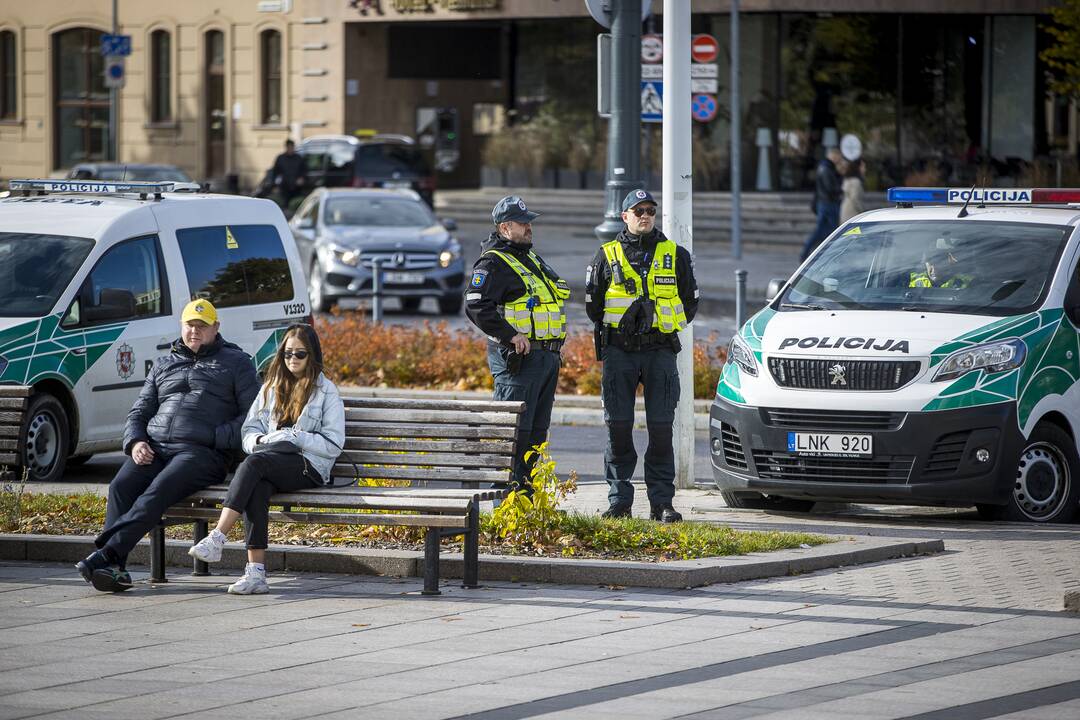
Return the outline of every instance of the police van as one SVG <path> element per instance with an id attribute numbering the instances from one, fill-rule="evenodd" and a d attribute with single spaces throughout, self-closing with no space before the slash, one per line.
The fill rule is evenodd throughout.
<path id="1" fill-rule="evenodd" d="M 711 411 L 710 440 L 715 482 L 730 506 L 808 509 L 817 501 L 975 506 L 983 517 L 1038 522 L 1065 522 L 1076 516 L 1080 499 L 1080 460 L 1077 453 L 1080 412 L 1080 189 L 891 188 L 887 197 L 894 207 L 863 213 L 836 230 L 779 289 L 767 306 L 748 320 L 733 337 Z"/>
<path id="2" fill-rule="evenodd" d="M 62 476 L 66 464 L 82 462 L 94 453 L 119 450 L 126 416 L 156 358 L 169 354 L 171 343 L 180 336 L 180 312 L 191 299 L 207 298 L 218 308 L 222 337 L 249 352 L 260 369 L 270 360 L 286 327 L 309 316 L 306 286 L 294 241 L 281 210 L 272 201 L 201 193 L 194 184 L 36 180 L 11 180 L 9 197 L 0 199 L 0 384 L 33 387 L 22 429 L 22 463 L 32 480 L 51 481 Z"/>

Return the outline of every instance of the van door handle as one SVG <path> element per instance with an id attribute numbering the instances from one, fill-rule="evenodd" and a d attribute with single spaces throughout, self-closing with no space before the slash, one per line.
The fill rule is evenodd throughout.
<path id="1" fill-rule="evenodd" d="M 74 348 L 70 350 L 71 354 L 79 356 L 85 355 L 88 349 L 84 347 L 80 347 L 78 348 Z"/>
<path id="2" fill-rule="evenodd" d="M 172 343 L 171 342 L 167 342 L 165 343 L 156 345 L 156 349 L 159 350 L 165 350 L 170 348 Z"/>

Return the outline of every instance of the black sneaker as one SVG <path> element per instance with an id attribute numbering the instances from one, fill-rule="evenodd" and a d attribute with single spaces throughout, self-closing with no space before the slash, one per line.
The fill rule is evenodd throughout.
<path id="1" fill-rule="evenodd" d="M 678 512 L 669 504 L 661 506 L 654 506 L 651 510 L 650 516 L 652 520 L 664 523 L 675 523 L 683 521 L 682 515 Z"/>
<path id="2" fill-rule="evenodd" d="M 94 588 L 102 592 L 109 592 L 116 593 L 125 591 L 131 589 L 133 585 L 130 574 L 125 570 L 120 570 L 112 567 L 108 567 L 103 569 L 95 570 L 92 575 L 91 582 Z"/>
<path id="3" fill-rule="evenodd" d="M 78 562 L 75 566 L 86 583 L 92 583 L 92 578 L 95 571 L 99 571 L 108 568 L 111 563 L 102 550 L 97 550 L 83 560 Z"/>
<path id="4" fill-rule="evenodd" d="M 606 518 L 610 518 L 631 517 L 632 515 L 631 507 L 624 505 L 611 505 L 606 511 L 602 513 L 601 517 Z"/>

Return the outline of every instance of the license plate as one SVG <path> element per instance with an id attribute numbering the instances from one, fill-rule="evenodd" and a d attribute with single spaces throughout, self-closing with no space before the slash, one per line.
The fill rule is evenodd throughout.
<path id="1" fill-rule="evenodd" d="M 423 274 L 419 273 L 391 272 L 384 272 L 384 280 L 386 283 L 399 284 L 405 284 L 414 285 L 423 284 L 425 279 Z"/>
<path id="2" fill-rule="evenodd" d="M 389 189 L 397 189 L 410 188 L 412 184 L 408 181 L 384 181 L 383 187 Z"/>
<path id="3" fill-rule="evenodd" d="M 787 444 L 789 453 L 800 455 L 828 457 L 871 457 L 873 453 L 872 435 L 860 434 L 836 434 L 789 432 Z"/>

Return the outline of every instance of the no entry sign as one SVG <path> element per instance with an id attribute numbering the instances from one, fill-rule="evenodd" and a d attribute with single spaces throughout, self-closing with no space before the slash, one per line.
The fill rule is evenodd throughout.
<path id="1" fill-rule="evenodd" d="M 691 46 L 691 56 L 694 61 L 700 63 L 712 63 L 717 59 L 719 52 L 719 45 L 717 40 L 714 36 L 707 34 L 700 34 L 692 37 Z"/>

